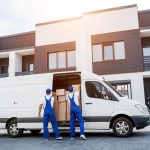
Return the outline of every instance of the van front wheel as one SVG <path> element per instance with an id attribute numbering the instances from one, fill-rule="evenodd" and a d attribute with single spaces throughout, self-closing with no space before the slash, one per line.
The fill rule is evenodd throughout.
<path id="1" fill-rule="evenodd" d="M 116 121 L 115 119 L 112 125 L 112 128 L 115 135 L 119 137 L 127 137 L 131 135 L 133 131 L 133 126 L 130 120 L 126 118 L 122 117 L 121 118 L 117 118 Z"/>

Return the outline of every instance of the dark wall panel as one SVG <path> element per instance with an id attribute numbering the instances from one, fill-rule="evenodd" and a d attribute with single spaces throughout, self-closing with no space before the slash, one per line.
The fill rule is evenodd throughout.
<path id="1" fill-rule="evenodd" d="M 36 47 L 35 50 L 35 65 L 34 67 L 35 73 L 40 73 L 51 72 L 48 69 L 48 53 L 52 52 L 56 52 L 70 50 L 75 50 L 75 42 L 68 42 L 66 43 L 61 43 L 49 45 Z M 59 71 L 71 71 L 76 69 L 59 69 L 61 70 L 56 70 Z"/>
<path id="2" fill-rule="evenodd" d="M 138 30 L 128 30 L 130 31 L 125 31 L 110 33 L 102 34 L 98 35 L 94 35 L 91 37 L 92 43 L 93 44 L 98 44 L 102 43 L 120 41 L 124 41 L 125 43 L 125 59 L 119 60 L 115 60 L 99 62 L 93 62 L 93 72 L 100 75 L 109 74 L 124 73 L 139 72 L 143 71 L 143 60 L 141 44 L 140 31 Z"/>
<path id="3" fill-rule="evenodd" d="M 14 35 L 13 37 L 13 35 L 9 37 L 10 36 L 6 37 L 0 37 L 0 50 L 14 49 L 17 48 L 31 47 L 32 45 L 34 48 L 35 44 L 35 34 L 33 31 L 32 33 L 22 34 Z"/>

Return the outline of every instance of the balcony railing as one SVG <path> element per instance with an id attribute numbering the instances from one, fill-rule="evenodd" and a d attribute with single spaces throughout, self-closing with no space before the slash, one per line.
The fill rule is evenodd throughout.
<path id="1" fill-rule="evenodd" d="M 150 71 L 150 56 L 144 56 L 144 71 Z"/>
<path id="2" fill-rule="evenodd" d="M 34 74 L 34 71 L 28 71 L 24 72 L 17 72 L 16 71 L 15 76 L 19 76 L 28 75 Z"/>
<path id="3" fill-rule="evenodd" d="M 4 74 L 0 74 L 0 78 L 8 77 L 8 73 L 2 73 Z"/>

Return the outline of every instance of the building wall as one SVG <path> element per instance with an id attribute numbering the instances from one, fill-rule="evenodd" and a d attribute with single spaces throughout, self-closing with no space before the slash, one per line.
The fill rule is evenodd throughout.
<path id="1" fill-rule="evenodd" d="M 4 37 L 0 37 L 0 52 L 1 50 L 5 50 L 9 51 L 13 49 L 20 48 L 35 46 L 35 32 L 31 32 L 33 33 L 26 33 L 15 35 L 10 36 L 6 37 L 8 36 Z"/>
<path id="2" fill-rule="evenodd" d="M 99 44 L 103 43 L 120 41 L 124 41 L 125 47 L 125 59 L 117 60 L 113 60 L 98 62 L 93 62 L 93 72 L 100 75 L 101 74 L 109 74 L 126 73 L 135 72 L 139 72 L 143 71 L 143 60 L 141 44 L 140 31 L 137 29 L 133 30 L 109 33 L 96 35 L 93 35 L 91 39 L 92 39 L 92 44 Z"/>
<path id="3" fill-rule="evenodd" d="M 71 50 L 76 50 L 75 43 L 76 42 L 67 42 L 65 43 L 60 43 L 49 45 L 44 46 L 40 46 L 36 47 L 35 54 L 35 63 L 34 61 L 35 67 L 34 66 L 35 73 L 42 73 L 51 72 L 50 70 L 49 72 L 48 65 L 48 53 L 53 52 L 57 52 Z M 56 71 L 67 71 L 76 70 L 74 69 L 61 69 L 59 70 Z"/>
<path id="4" fill-rule="evenodd" d="M 150 27 L 150 10 L 145 10 L 147 11 L 142 11 L 138 13 L 139 19 L 139 26 L 142 27 Z"/>
<path id="5" fill-rule="evenodd" d="M 51 22 L 40 24 L 36 26 L 36 51 L 38 51 L 39 52 L 34 55 L 42 55 L 38 49 L 39 46 L 43 46 L 50 45 L 58 43 L 65 43 L 71 41 L 75 41 L 76 45 L 76 63 L 77 61 L 76 68 L 77 70 L 81 70 L 92 71 L 92 51 L 91 49 L 92 45 L 91 36 L 93 35 L 107 33 L 122 31 L 131 30 L 135 30 L 139 28 L 138 21 L 137 7 L 134 4 L 133 6 L 127 7 L 119 8 L 115 10 L 108 10 L 103 12 L 99 11 L 85 14 L 82 15 L 82 17 L 69 20 L 65 21 L 66 20 L 62 21 Z M 140 35 L 138 35 L 138 30 L 134 37 L 134 38 L 139 41 L 140 39 Z M 34 56 L 36 57 L 36 62 L 40 61 L 38 56 Z M 43 69 L 41 66 L 41 71 L 42 73 Z M 140 47 L 140 45 L 138 42 L 138 46 Z M 141 61 L 141 56 L 140 58 L 140 63 Z M 132 65 L 135 67 L 135 64 Z M 122 71 L 120 72 L 117 73 L 122 73 Z M 140 66 L 141 72 L 142 70 Z M 39 69 L 38 67 L 38 71 L 39 73 Z"/>

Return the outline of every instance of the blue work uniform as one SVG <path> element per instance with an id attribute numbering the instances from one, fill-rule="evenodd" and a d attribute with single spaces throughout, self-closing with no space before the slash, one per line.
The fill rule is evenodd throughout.
<path id="1" fill-rule="evenodd" d="M 49 139 L 50 135 L 49 131 L 48 130 L 48 124 L 49 118 L 52 125 L 53 130 L 55 137 L 56 138 L 60 137 L 60 134 L 58 130 L 58 126 L 54 111 L 54 110 L 51 105 L 51 101 L 52 95 L 48 101 L 46 97 L 45 96 L 46 104 L 44 110 L 43 122 L 44 134 L 45 139 Z"/>
<path id="2" fill-rule="evenodd" d="M 75 137 L 75 129 L 76 117 L 79 123 L 80 129 L 80 135 L 84 135 L 84 123 L 81 111 L 79 106 L 75 103 L 74 98 L 74 92 L 72 98 L 71 98 L 68 93 L 68 97 L 70 101 L 70 137 L 73 138 Z"/>

